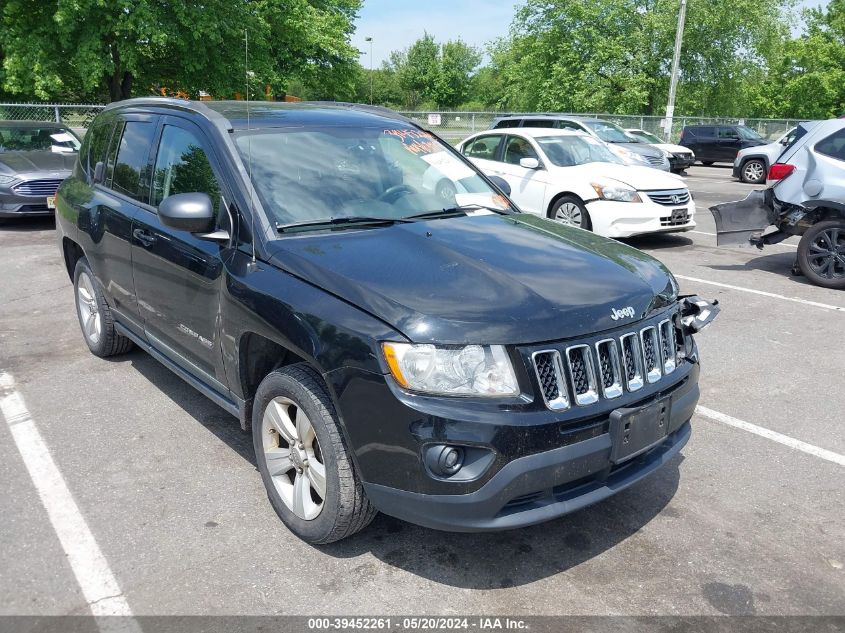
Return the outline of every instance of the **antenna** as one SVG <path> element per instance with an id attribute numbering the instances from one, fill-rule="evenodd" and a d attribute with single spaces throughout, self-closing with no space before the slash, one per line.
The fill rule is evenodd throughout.
<path id="1" fill-rule="evenodd" d="M 245 64 L 246 104 L 247 130 L 248 158 L 249 194 L 249 206 L 251 222 L 252 261 L 251 265 L 253 269 L 257 266 L 256 255 L 256 245 L 257 233 L 255 229 L 256 221 L 253 190 L 254 186 L 252 168 L 252 161 L 251 140 L 252 136 L 249 132 L 251 127 L 250 122 L 250 78 L 248 48 L 248 29 L 244 29 L 245 37 Z"/>

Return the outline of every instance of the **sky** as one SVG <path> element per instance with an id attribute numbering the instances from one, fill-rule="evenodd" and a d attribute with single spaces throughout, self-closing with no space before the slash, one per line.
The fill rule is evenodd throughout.
<path id="1" fill-rule="evenodd" d="M 360 12 L 352 42 L 362 53 L 361 62 L 364 67 L 370 67 L 370 45 L 364 37 L 372 37 L 373 65 L 377 68 L 388 58 L 391 51 L 405 49 L 428 31 L 439 42 L 459 38 L 471 45 L 482 47 L 488 42 L 507 34 L 515 9 L 522 2 L 515 0 L 364 0 L 364 5 Z M 827 0 L 799 0 L 799 7 L 817 6 L 827 4 Z"/>

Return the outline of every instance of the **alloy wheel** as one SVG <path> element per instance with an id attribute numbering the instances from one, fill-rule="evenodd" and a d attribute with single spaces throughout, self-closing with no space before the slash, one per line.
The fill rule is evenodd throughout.
<path id="1" fill-rule="evenodd" d="M 833 280 L 845 277 L 845 230 L 838 228 L 830 228 L 819 233 L 811 243 L 807 255 L 807 259 L 811 269 L 821 277 Z"/>
<path id="2" fill-rule="evenodd" d="M 314 520 L 322 511 L 326 495 L 326 473 L 322 452 L 313 427 L 304 410 L 293 401 L 285 397 L 276 397 L 267 406 L 264 413 L 261 432 L 265 464 L 272 481 L 284 504 L 298 517 L 305 520 Z"/>
<path id="3" fill-rule="evenodd" d="M 78 307 L 83 333 L 90 343 L 94 345 L 98 344 L 102 335 L 102 316 L 99 309 L 93 283 L 91 277 L 87 272 L 83 271 L 79 275 L 77 287 L 77 297 Z"/>
<path id="4" fill-rule="evenodd" d="M 582 213 L 580 208 L 574 203 L 570 202 L 566 202 L 559 207 L 555 212 L 555 220 L 567 225 L 579 227 L 582 225 Z"/>
<path id="5" fill-rule="evenodd" d="M 743 175 L 746 181 L 754 183 L 760 182 L 764 177 L 764 165 L 758 161 L 750 161 L 743 167 Z"/>

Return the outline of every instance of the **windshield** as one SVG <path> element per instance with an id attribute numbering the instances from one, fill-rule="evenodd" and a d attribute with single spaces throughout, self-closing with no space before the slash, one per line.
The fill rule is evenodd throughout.
<path id="1" fill-rule="evenodd" d="M 235 138 L 238 150 L 248 171 L 251 163 L 252 179 L 261 203 L 280 225 L 346 217 L 359 217 L 395 219 L 462 206 L 475 205 L 504 210 L 509 208 L 507 200 L 489 186 L 479 174 L 429 133 L 415 128 L 322 127 L 318 128 L 273 128 L 239 132 Z"/>
<path id="2" fill-rule="evenodd" d="M 632 135 L 649 143 L 656 144 L 662 144 L 665 142 L 653 134 L 640 130 L 628 132 Z"/>
<path id="3" fill-rule="evenodd" d="M 40 127 L 36 126 L 30 127 L 8 126 L 0 126 L 0 152 L 27 151 L 50 151 L 60 153 L 77 152 L 80 146 L 80 142 L 69 130 L 55 127 Z"/>
<path id="4" fill-rule="evenodd" d="M 591 137 L 575 135 L 571 136 L 559 136 L 539 137 L 535 139 L 550 162 L 559 167 L 566 167 L 595 162 L 600 162 L 622 164 L 621 160 L 616 157 L 605 144 Z"/>
<path id="5" fill-rule="evenodd" d="M 588 127 L 602 140 L 609 143 L 635 143 L 640 141 L 630 135 L 621 127 L 605 121 L 585 121 L 584 124 Z"/>
<path id="6" fill-rule="evenodd" d="M 763 138 L 755 131 L 750 128 L 743 126 L 737 126 L 737 130 L 741 138 L 747 140 L 763 140 Z"/>

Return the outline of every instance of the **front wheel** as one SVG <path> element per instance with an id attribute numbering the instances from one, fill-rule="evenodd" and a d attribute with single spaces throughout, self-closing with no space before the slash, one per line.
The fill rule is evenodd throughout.
<path id="1" fill-rule="evenodd" d="M 758 184 L 765 181 L 767 175 L 765 165 L 762 160 L 753 159 L 747 161 L 743 166 L 741 172 L 741 180 L 746 183 L 753 184 Z"/>
<path id="2" fill-rule="evenodd" d="M 376 514 L 376 510 L 367 499 L 345 443 L 334 408 L 318 373 L 306 365 L 296 364 L 271 372 L 259 385 L 254 402 L 252 428 L 257 464 L 273 508 L 288 528 L 304 541 L 314 544 L 326 544 L 348 537 L 367 526 Z"/>
<path id="3" fill-rule="evenodd" d="M 845 220 L 830 220 L 817 223 L 808 229 L 803 235 L 798 248 L 798 264 L 803 274 L 813 283 L 822 287 L 834 289 L 845 289 Z"/>
<path id="4" fill-rule="evenodd" d="M 587 230 L 591 230 L 591 224 L 590 217 L 585 205 L 579 198 L 569 195 L 565 195 L 555 201 L 548 214 L 549 218 L 566 225 L 578 227 Z"/>

